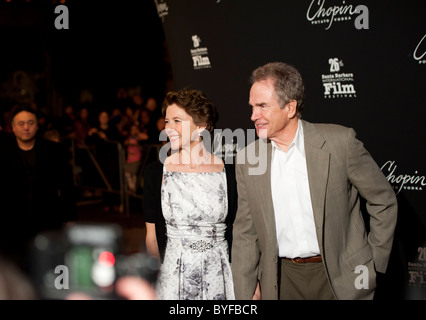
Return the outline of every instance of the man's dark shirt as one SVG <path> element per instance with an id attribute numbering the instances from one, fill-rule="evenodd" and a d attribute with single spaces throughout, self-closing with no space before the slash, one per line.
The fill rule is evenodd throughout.
<path id="1" fill-rule="evenodd" d="M 36 234 L 43 231 L 52 230 L 61 228 L 66 221 L 72 221 L 76 219 L 76 214 L 74 198 L 74 190 L 71 167 L 67 161 L 66 152 L 60 144 L 37 137 L 32 151 L 23 151 L 18 147 L 15 137 L 0 136 L 0 253 L 20 258 L 27 253 L 28 246 Z"/>

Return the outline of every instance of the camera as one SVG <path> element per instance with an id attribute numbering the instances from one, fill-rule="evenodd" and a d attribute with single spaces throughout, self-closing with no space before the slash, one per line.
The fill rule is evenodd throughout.
<path id="1" fill-rule="evenodd" d="M 34 285 L 41 299 L 55 300 L 64 299 L 71 293 L 77 292 L 86 294 L 95 299 L 120 299 L 115 290 L 115 283 L 121 276 L 138 276 L 153 284 L 155 283 L 160 264 L 158 259 L 143 252 L 127 255 L 123 254 L 122 229 L 118 225 L 109 224 L 77 223 L 60 230 L 40 233 L 33 240 L 30 251 L 31 269 L 31 276 Z"/>

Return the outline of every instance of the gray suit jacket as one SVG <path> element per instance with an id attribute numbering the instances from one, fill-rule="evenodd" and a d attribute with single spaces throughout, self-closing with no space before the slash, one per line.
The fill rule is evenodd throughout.
<path id="1" fill-rule="evenodd" d="M 333 291 L 337 299 L 372 299 L 374 294 L 376 271 L 384 273 L 387 267 L 397 218 L 397 202 L 394 191 L 371 156 L 356 137 L 353 129 L 331 124 L 313 124 L 302 120 L 310 191 L 318 242 L 326 272 Z M 278 249 L 276 237 L 274 212 L 271 194 L 270 171 L 271 141 L 257 140 L 238 153 L 236 168 L 237 185 L 239 197 L 238 209 L 233 231 L 232 266 L 236 299 L 251 299 L 259 279 L 263 299 L 277 299 L 279 290 L 278 285 Z M 367 210 L 370 216 L 370 232 L 367 234 L 360 207 L 360 196 L 366 200 Z M 364 277 L 368 274 L 368 289 L 356 285 L 357 277 Z M 366 266 L 356 271 L 358 266 Z M 265 169 L 257 170 L 264 165 Z"/>

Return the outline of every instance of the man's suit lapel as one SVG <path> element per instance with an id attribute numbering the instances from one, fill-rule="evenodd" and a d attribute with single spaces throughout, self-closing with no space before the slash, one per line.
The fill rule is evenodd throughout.
<path id="1" fill-rule="evenodd" d="M 326 189 L 328 180 L 330 160 L 330 153 L 323 148 L 326 143 L 326 140 L 318 134 L 314 126 L 308 122 L 302 121 L 304 132 L 305 150 L 310 192 L 314 216 L 315 224 L 317 228 L 317 236 L 320 246 L 322 246 L 323 230 Z"/>

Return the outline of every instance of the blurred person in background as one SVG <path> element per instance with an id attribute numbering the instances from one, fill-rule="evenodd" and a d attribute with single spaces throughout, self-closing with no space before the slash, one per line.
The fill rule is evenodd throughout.
<path id="1" fill-rule="evenodd" d="M 116 126 L 120 135 L 122 139 L 125 139 L 128 135 L 130 131 L 130 127 L 135 124 L 134 113 L 132 107 L 128 106 L 124 108 L 124 114 L 121 114 L 119 118 L 114 118 L 114 122 L 116 123 Z"/>
<path id="2" fill-rule="evenodd" d="M 116 126 L 110 122 L 110 118 L 107 111 L 100 111 L 98 115 L 98 125 L 90 129 L 87 136 L 86 143 L 91 149 L 105 177 L 109 184 L 110 189 L 108 191 L 120 190 L 119 161 L 118 148 L 122 143 L 122 138 Z M 104 207 L 104 211 L 120 211 L 121 209 L 119 195 L 113 192 L 108 195 L 106 190 L 104 193 L 104 197 L 106 204 Z"/>
<path id="3" fill-rule="evenodd" d="M 58 128 L 60 131 L 61 137 L 65 137 L 64 138 L 68 137 L 73 134 L 74 130 L 74 124 L 76 119 L 74 111 L 74 107 L 70 104 L 69 104 L 65 107 L 63 116 L 59 119 L 58 124 Z"/>
<path id="4" fill-rule="evenodd" d="M 21 272 L 17 266 L 4 256 L 0 256 L 0 300 L 33 300 L 37 298 L 34 288 L 32 284 L 25 274 Z"/>
<path id="5" fill-rule="evenodd" d="M 155 120 L 147 109 L 142 109 L 140 113 L 139 122 L 139 131 L 146 134 L 148 138 L 144 141 L 147 143 L 152 143 L 150 144 L 159 143 L 159 131 L 157 130 L 156 121 L 153 120 Z"/>
<path id="6" fill-rule="evenodd" d="M 1 210 L 0 251 L 25 270 L 27 266 L 26 256 L 29 243 L 36 234 L 42 231 L 56 229 L 62 227 L 65 222 L 76 220 L 76 211 L 71 167 L 66 156 L 66 151 L 62 145 L 45 139 L 37 134 L 38 127 L 36 113 L 30 106 L 22 105 L 16 105 L 11 111 L 11 125 L 13 133 L 12 137 L 5 138 L 0 147 L 0 202 Z"/>
<path id="7" fill-rule="evenodd" d="M 109 115 L 107 111 L 100 111 L 98 115 L 98 121 L 97 125 L 93 127 L 88 130 L 87 140 L 86 142 L 90 145 L 94 143 L 105 141 L 114 141 L 119 142 L 121 139 L 117 127 L 111 124 Z"/>
<path id="8" fill-rule="evenodd" d="M 160 118 L 162 116 L 160 108 L 158 108 L 158 104 L 156 99 L 153 97 L 149 97 L 146 102 L 145 107 L 149 112 L 150 114 L 151 121 L 155 123 L 159 117 Z"/>
<path id="9" fill-rule="evenodd" d="M 125 176 L 127 180 L 129 191 L 134 192 L 136 191 L 136 182 L 138 173 L 140 168 L 142 157 L 142 147 L 140 144 L 140 142 L 148 139 L 148 135 L 146 133 L 140 132 L 138 126 L 132 125 L 130 129 L 130 133 L 128 137 L 124 142 L 124 145 L 126 149 L 126 155 Z"/>
<path id="10" fill-rule="evenodd" d="M 83 106 L 78 112 L 78 114 L 74 122 L 74 136 L 76 143 L 77 146 L 84 146 L 90 129 L 89 116 L 89 111 L 87 107 Z"/>

